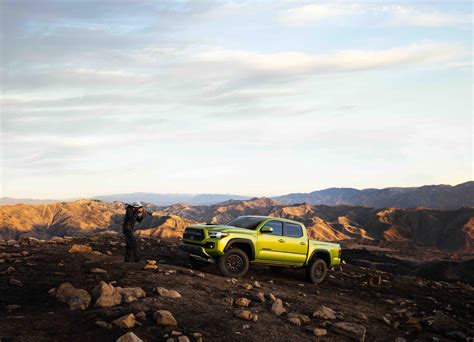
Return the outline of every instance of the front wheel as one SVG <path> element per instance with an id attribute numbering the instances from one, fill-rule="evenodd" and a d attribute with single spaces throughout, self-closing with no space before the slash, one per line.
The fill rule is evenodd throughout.
<path id="1" fill-rule="evenodd" d="M 249 268 L 249 258 L 245 252 L 237 248 L 231 248 L 222 256 L 218 260 L 218 266 L 220 271 L 224 276 L 238 278 L 244 276 L 247 272 Z"/>
<path id="2" fill-rule="evenodd" d="M 307 279 L 315 284 L 319 284 L 323 282 L 325 280 L 327 273 L 327 266 L 325 261 L 324 260 L 315 258 L 312 261 L 307 267 L 306 270 L 306 275 Z"/>

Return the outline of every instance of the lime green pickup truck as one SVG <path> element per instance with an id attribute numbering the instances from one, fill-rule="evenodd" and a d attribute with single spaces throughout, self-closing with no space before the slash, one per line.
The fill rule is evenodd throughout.
<path id="1" fill-rule="evenodd" d="M 312 282 L 318 284 L 325 280 L 328 267 L 340 264 L 341 260 L 341 249 L 339 244 L 324 242 L 308 239 L 305 227 L 301 222 L 281 218 L 262 216 L 239 216 L 225 225 L 198 224 L 187 227 L 184 232 L 181 247 L 189 255 L 191 263 L 194 267 L 203 262 L 216 262 L 223 276 L 234 277 L 241 277 L 246 274 L 251 263 L 262 264 L 271 266 L 298 267 L 305 268 L 307 279 Z"/>

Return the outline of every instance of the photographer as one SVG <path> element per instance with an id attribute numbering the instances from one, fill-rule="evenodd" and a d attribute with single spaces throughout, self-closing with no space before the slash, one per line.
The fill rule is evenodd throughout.
<path id="1" fill-rule="evenodd" d="M 125 262 L 138 262 L 140 259 L 137 242 L 133 233 L 135 224 L 137 222 L 141 222 L 146 214 L 152 215 L 150 213 L 146 213 L 142 205 L 139 201 L 136 201 L 131 204 L 127 204 L 126 211 L 123 224 L 123 233 L 125 237 L 126 242 L 125 253 Z"/>

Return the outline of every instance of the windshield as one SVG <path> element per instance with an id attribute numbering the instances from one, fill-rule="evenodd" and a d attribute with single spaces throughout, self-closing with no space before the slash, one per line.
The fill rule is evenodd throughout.
<path id="1" fill-rule="evenodd" d="M 235 218 L 235 219 L 231 221 L 226 225 L 230 226 L 249 229 L 255 229 L 258 225 L 263 219 L 260 217 L 258 217 L 242 216 L 242 217 Z"/>

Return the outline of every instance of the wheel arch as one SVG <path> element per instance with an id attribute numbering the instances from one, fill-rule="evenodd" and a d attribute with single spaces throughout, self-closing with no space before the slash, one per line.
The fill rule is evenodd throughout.
<path id="1" fill-rule="evenodd" d="M 315 258 L 321 259 L 325 262 L 328 268 L 331 266 L 331 256 L 329 251 L 324 249 L 315 249 L 311 254 L 311 255 L 308 261 L 308 265 L 310 265 L 313 261 Z"/>
<path id="2" fill-rule="evenodd" d="M 242 250 L 246 253 L 249 258 L 249 260 L 254 260 L 255 258 L 255 248 L 253 243 L 251 240 L 243 238 L 234 238 L 230 240 L 229 241 L 224 249 L 224 252 L 227 252 L 230 248 L 235 247 L 236 247 Z"/>

